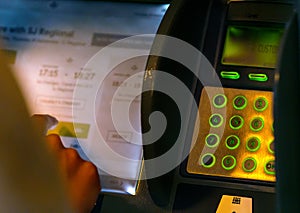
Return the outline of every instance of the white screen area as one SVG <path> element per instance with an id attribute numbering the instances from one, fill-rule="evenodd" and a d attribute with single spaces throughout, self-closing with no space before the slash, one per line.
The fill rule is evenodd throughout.
<path id="1" fill-rule="evenodd" d="M 37 113 L 54 115 L 59 121 L 59 125 L 51 132 L 61 134 L 64 146 L 76 148 L 81 156 L 94 162 L 99 168 L 101 183 L 104 191 L 111 191 L 134 194 L 137 181 L 140 172 L 142 155 L 140 117 L 140 96 L 134 97 L 136 90 L 140 91 L 142 86 L 142 75 L 138 75 L 134 80 L 122 85 L 126 79 L 144 69 L 147 57 L 136 57 L 124 61 L 123 53 L 128 55 L 132 50 L 134 55 L 146 55 L 153 40 L 147 39 L 140 41 L 131 50 L 131 45 L 112 47 L 106 53 L 101 55 L 101 51 L 108 45 L 120 39 L 135 35 L 155 33 L 168 6 L 167 4 L 149 4 L 84 1 L 14 1 L 0 2 L 0 34 L 2 47 L 9 56 L 13 70 L 22 90 L 31 114 Z M 115 105 L 130 102 L 129 118 L 131 125 L 126 125 L 125 121 L 117 115 L 112 119 L 111 105 L 113 101 Z M 103 152 L 99 146 L 96 150 L 93 145 L 98 142 L 104 144 L 119 155 L 132 160 L 123 161 L 116 157 Z M 117 131 L 112 121 L 117 119 L 118 127 Z M 123 86 L 122 92 L 115 94 L 116 90 Z M 104 137 L 99 138 L 98 132 Z M 118 172 L 122 174 L 121 178 Z"/>

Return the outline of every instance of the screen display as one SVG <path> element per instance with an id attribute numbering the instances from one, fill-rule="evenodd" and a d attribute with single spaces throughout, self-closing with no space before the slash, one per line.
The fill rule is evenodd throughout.
<path id="1" fill-rule="evenodd" d="M 222 64 L 227 65 L 248 66 L 252 67 L 269 68 L 275 68 L 277 61 L 278 52 L 283 32 L 283 28 L 268 28 L 264 27 L 244 26 L 228 26 L 227 30 L 222 58 Z"/>
<path id="2" fill-rule="evenodd" d="M 131 39 L 121 44 L 108 47 L 117 41 L 137 35 L 146 34 L 155 34 L 162 18 L 169 4 L 123 3 L 104 1 L 28 1 L 14 0 L 14 4 L 0 1 L 0 29 L 1 47 L 9 57 L 12 68 L 22 90 L 29 109 L 31 113 L 48 114 L 55 116 L 60 122 L 50 133 L 57 133 L 61 136 L 65 146 L 76 149 L 82 158 L 93 161 L 99 168 L 102 190 L 123 193 L 135 194 L 138 178 L 140 173 L 142 154 L 142 143 L 140 121 L 140 97 L 132 98 L 135 94 L 141 90 L 142 78 L 135 74 L 144 70 L 147 57 L 136 57 L 131 60 L 123 59 L 128 55 L 148 55 L 153 39 Z M 130 110 L 111 116 L 112 101 L 116 105 L 123 105 L 132 102 Z M 126 124 L 122 114 L 128 114 L 131 126 Z M 122 83 L 133 75 L 138 76 L 130 82 Z M 123 87 L 120 93 L 116 92 L 119 87 Z M 117 172 L 123 176 L 112 175 Z M 98 138 L 99 131 L 103 137 Z M 103 145 L 99 149 L 98 144 Z M 105 149 L 111 151 L 106 153 Z M 97 144 L 97 149 L 93 148 Z M 119 108 L 115 107 L 114 111 Z"/>

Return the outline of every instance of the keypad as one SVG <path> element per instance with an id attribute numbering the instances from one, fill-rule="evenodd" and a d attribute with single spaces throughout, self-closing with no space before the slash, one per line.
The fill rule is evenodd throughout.
<path id="1" fill-rule="evenodd" d="M 187 173 L 226 177 L 258 180 L 271 182 L 275 182 L 275 149 L 273 131 L 272 101 L 273 93 L 266 91 L 247 90 L 230 88 L 205 87 L 202 91 L 199 106 L 200 123 L 198 127 L 199 131 L 197 139 L 188 158 L 187 169 Z"/>

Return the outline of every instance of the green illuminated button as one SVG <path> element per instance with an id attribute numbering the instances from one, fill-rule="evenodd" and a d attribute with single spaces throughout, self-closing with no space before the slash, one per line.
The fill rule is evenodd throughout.
<path id="1" fill-rule="evenodd" d="M 264 168 L 266 173 L 271 175 L 275 175 L 275 160 L 271 160 L 266 163 Z"/>
<path id="2" fill-rule="evenodd" d="M 249 79 L 253 81 L 266 82 L 268 80 L 268 76 L 265 74 L 257 74 L 251 73 L 253 74 L 249 74 L 248 77 Z"/>
<path id="3" fill-rule="evenodd" d="M 260 143 L 261 145 L 260 139 L 257 137 L 252 137 L 248 139 L 246 145 L 247 150 L 252 151 L 250 152 L 254 152 L 257 151 L 260 147 Z"/>
<path id="4" fill-rule="evenodd" d="M 240 110 L 245 108 L 247 104 L 247 100 L 244 96 L 240 95 L 238 96 L 236 96 L 233 101 L 233 104 L 234 108 Z"/>
<path id="5" fill-rule="evenodd" d="M 247 172 L 251 172 L 255 170 L 257 165 L 257 163 L 255 159 L 250 157 L 248 158 L 246 158 L 243 162 L 242 166 L 243 170 Z"/>
<path id="6" fill-rule="evenodd" d="M 219 114 L 212 114 L 209 119 L 209 122 L 212 127 L 218 127 L 222 125 L 223 121 L 223 117 Z"/>
<path id="7" fill-rule="evenodd" d="M 254 103 L 254 109 L 261 112 L 262 111 L 263 111 L 267 108 L 268 104 L 268 102 L 264 97 L 260 97 L 256 99 Z"/>
<path id="8" fill-rule="evenodd" d="M 262 118 L 258 117 L 255 118 L 251 120 L 253 121 L 251 121 L 250 126 L 251 130 L 256 131 L 256 132 L 261 130 L 264 126 L 264 122 Z"/>
<path id="9" fill-rule="evenodd" d="M 222 160 L 222 167 L 227 170 L 229 170 L 233 169 L 236 165 L 236 161 L 235 157 L 234 157 L 231 155 L 227 155 L 223 157 Z"/>
<path id="10" fill-rule="evenodd" d="M 218 144 L 220 140 L 219 136 L 216 134 L 208 134 L 205 139 L 206 145 L 209 147 L 216 147 Z"/>
<path id="11" fill-rule="evenodd" d="M 240 129 L 242 127 L 244 123 L 244 119 L 240 116 L 239 115 L 235 115 L 231 117 L 229 123 L 231 128 L 234 129 Z"/>
<path id="12" fill-rule="evenodd" d="M 221 71 L 221 73 L 220 73 L 222 78 L 229 79 L 231 79 L 236 80 L 240 78 L 240 74 L 238 72 L 232 71 Z"/>
<path id="13" fill-rule="evenodd" d="M 215 164 L 216 160 L 215 156 L 214 155 L 210 153 L 207 153 L 203 155 L 200 160 L 200 165 L 201 165 L 206 168 L 210 168 L 211 167 Z"/>
<path id="14" fill-rule="evenodd" d="M 227 102 L 227 97 L 223 94 L 218 94 L 214 96 L 213 101 L 213 105 L 217 108 L 224 108 L 222 107 L 226 106 Z"/>
<path id="15" fill-rule="evenodd" d="M 269 142 L 269 144 L 268 149 L 270 153 L 274 154 L 275 152 L 275 143 L 273 139 L 270 144 Z"/>
<path id="16" fill-rule="evenodd" d="M 237 148 L 239 146 L 240 142 L 240 140 L 238 136 L 234 135 L 231 135 L 227 137 L 225 141 L 225 144 L 227 148 L 232 150 Z"/>

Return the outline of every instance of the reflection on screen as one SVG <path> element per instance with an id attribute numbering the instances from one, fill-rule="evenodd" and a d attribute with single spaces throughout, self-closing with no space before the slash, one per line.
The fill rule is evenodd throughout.
<path id="1" fill-rule="evenodd" d="M 109 101 L 109 97 L 122 80 L 120 76 L 125 73 L 128 78 L 132 71 L 123 69 L 131 69 L 145 64 L 145 58 L 130 62 L 130 67 L 121 64 L 118 69 L 112 72 L 107 68 L 121 57 L 116 54 L 109 56 L 105 61 L 95 68 L 85 66 L 102 48 L 118 40 L 134 35 L 155 33 L 168 5 L 164 4 L 149 4 L 85 1 L 28 1 L 17 1 L 13 4 L 0 2 L 0 35 L 1 41 L 13 67 L 15 76 L 19 82 L 29 108 L 32 113 L 50 114 L 58 118 L 60 124 L 50 133 L 57 133 L 61 135 L 65 146 L 75 148 L 83 158 L 89 159 L 89 153 L 83 151 L 80 141 L 88 143 L 95 140 L 94 133 L 97 129 L 90 117 L 84 115 L 90 113 L 90 107 L 94 102 L 90 94 L 99 88 L 99 81 L 94 80 L 107 76 L 106 82 L 100 89 L 108 94 L 100 94 L 104 101 Z M 134 194 L 137 182 L 134 180 L 139 174 L 140 165 L 128 165 L 124 162 L 118 162 L 119 167 L 124 169 L 124 175 L 133 179 L 130 181 L 110 176 L 100 169 L 102 190 Z M 97 122 L 106 127 L 101 130 L 106 137 L 106 143 L 123 153 L 134 153 L 133 159 L 143 156 L 141 146 L 124 142 L 120 135 L 116 133 L 111 123 L 105 124 L 101 123 L 104 119 L 109 121 L 109 110 L 98 110 L 96 117 L 100 119 L 103 112 L 103 120 Z M 152 45 L 152 39 L 135 45 L 134 48 L 141 49 L 143 53 Z M 75 87 L 88 95 L 78 98 L 73 96 Z M 135 110 L 132 116 L 134 121 L 139 120 L 139 111 Z M 118 47 L 118 53 L 127 52 L 129 47 Z M 132 133 L 125 131 L 122 137 L 133 137 Z M 110 103 L 104 103 L 97 104 L 108 108 Z M 137 98 L 135 105 L 141 104 Z M 140 130 L 139 125 L 135 129 Z M 141 85 L 142 81 L 136 84 Z"/>
<path id="2" fill-rule="evenodd" d="M 223 53 L 222 58 L 222 64 L 229 65 L 247 66 L 254 67 L 275 68 L 277 61 L 277 56 L 281 38 L 283 34 L 283 29 L 279 28 L 251 27 L 253 26 L 228 26 L 225 41 Z"/>

